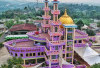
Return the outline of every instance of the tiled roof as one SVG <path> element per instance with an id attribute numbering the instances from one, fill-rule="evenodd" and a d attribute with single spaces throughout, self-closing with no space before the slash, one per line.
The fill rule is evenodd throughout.
<path id="1" fill-rule="evenodd" d="M 11 31 L 15 31 L 22 30 L 35 31 L 37 29 L 36 26 L 36 25 L 26 23 L 24 24 L 19 24 L 12 26 L 13 27 L 9 30 Z"/>

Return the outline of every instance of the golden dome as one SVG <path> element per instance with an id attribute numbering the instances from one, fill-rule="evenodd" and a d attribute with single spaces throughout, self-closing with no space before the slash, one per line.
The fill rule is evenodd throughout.
<path id="1" fill-rule="evenodd" d="M 62 25 L 65 24 L 74 24 L 74 23 L 71 17 L 67 15 L 66 8 L 65 11 L 64 15 L 59 18 L 60 22 L 61 20 Z M 62 26 L 61 27 L 62 29 Z"/>

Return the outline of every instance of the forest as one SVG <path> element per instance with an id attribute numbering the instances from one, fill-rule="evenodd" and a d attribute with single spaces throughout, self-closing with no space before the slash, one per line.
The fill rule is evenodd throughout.
<path id="1" fill-rule="evenodd" d="M 65 9 L 67 9 L 67 11 L 68 15 L 72 17 L 74 20 L 76 22 L 81 19 L 82 19 L 85 24 L 88 25 L 89 25 L 89 23 L 93 22 L 92 19 L 98 19 L 96 20 L 100 19 L 100 6 L 96 6 L 84 4 L 72 4 L 60 3 L 59 5 L 59 9 L 61 12 L 59 16 L 59 18 L 62 14 L 63 15 Z M 11 10 L 9 10 L 5 11 L 0 14 L 0 19 L 14 19 L 15 18 L 24 19 L 24 20 L 29 18 L 34 20 L 41 19 L 40 17 L 44 14 L 43 10 L 42 10 L 44 6 L 42 5 L 44 4 L 39 4 L 39 6 L 33 6 L 28 4 L 28 5 L 23 8 L 19 8 Z M 53 5 L 51 3 L 49 6 L 51 10 L 53 9 Z M 36 11 L 37 7 L 39 9 L 40 10 Z M 51 13 L 50 14 L 51 16 Z"/>

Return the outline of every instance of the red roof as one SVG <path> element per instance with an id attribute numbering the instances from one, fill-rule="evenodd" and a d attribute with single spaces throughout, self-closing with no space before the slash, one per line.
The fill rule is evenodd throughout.
<path id="1" fill-rule="evenodd" d="M 33 31 L 37 30 L 36 25 L 31 24 L 27 23 L 23 24 L 19 24 L 12 26 L 13 27 L 9 30 L 11 31 L 15 31 L 24 30 Z"/>

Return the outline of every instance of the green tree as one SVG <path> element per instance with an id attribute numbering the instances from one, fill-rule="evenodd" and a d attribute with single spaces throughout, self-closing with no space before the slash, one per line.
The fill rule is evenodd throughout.
<path id="1" fill-rule="evenodd" d="M 14 25 L 14 21 L 12 20 L 8 20 L 10 21 L 6 21 L 5 24 L 8 28 L 12 28 L 10 27 Z"/>
<path id="2" fill-rule="evenodd" d="M 9 67 L 5 64 L 3 64 L 3 66 L 2 64 L 0 68 L 7 68 Z"/>
<path id="3" fill-rule="evenodd" d="M 90 67 L 91 68 L 100 68 L 100 62 L 99 64 L 95 64 Z"/>
<path id="4" fill-rule="evenodd" d="M 7 62 L 8 64 L 8 68 L 12 68 L 13 67 L 18 68 L 22 68 L 21 64 L 23 64 L 23 59 L 22 58 L 18 58 L 14 57 L 10 59 L 9 58 Z"/>
<path id="5" fill-rule="evenodd" d="M 0 48 L 2 48 L 4 46 L 1 42 L 0 44 Z"/>
<path id="6" fill-rule="evenodd" d="M 81 30 L 81 26 L 82 28 L 84 25 L 83 21 L 81 20 L 80 20 L 75 24 L 79 27 L 77 28 Z"/>
<path id="7" fill-rule="evenodd" d="M 98 21 L 97 26 L 100 27 L 100 22 L 99 23 Z"/>
<path id="8" fill-rule="evenodd" d="M 94 31 L 89 29 L 86 30 L 86 31 L 89 36 L 93 36 L 96 35 Z"/>

